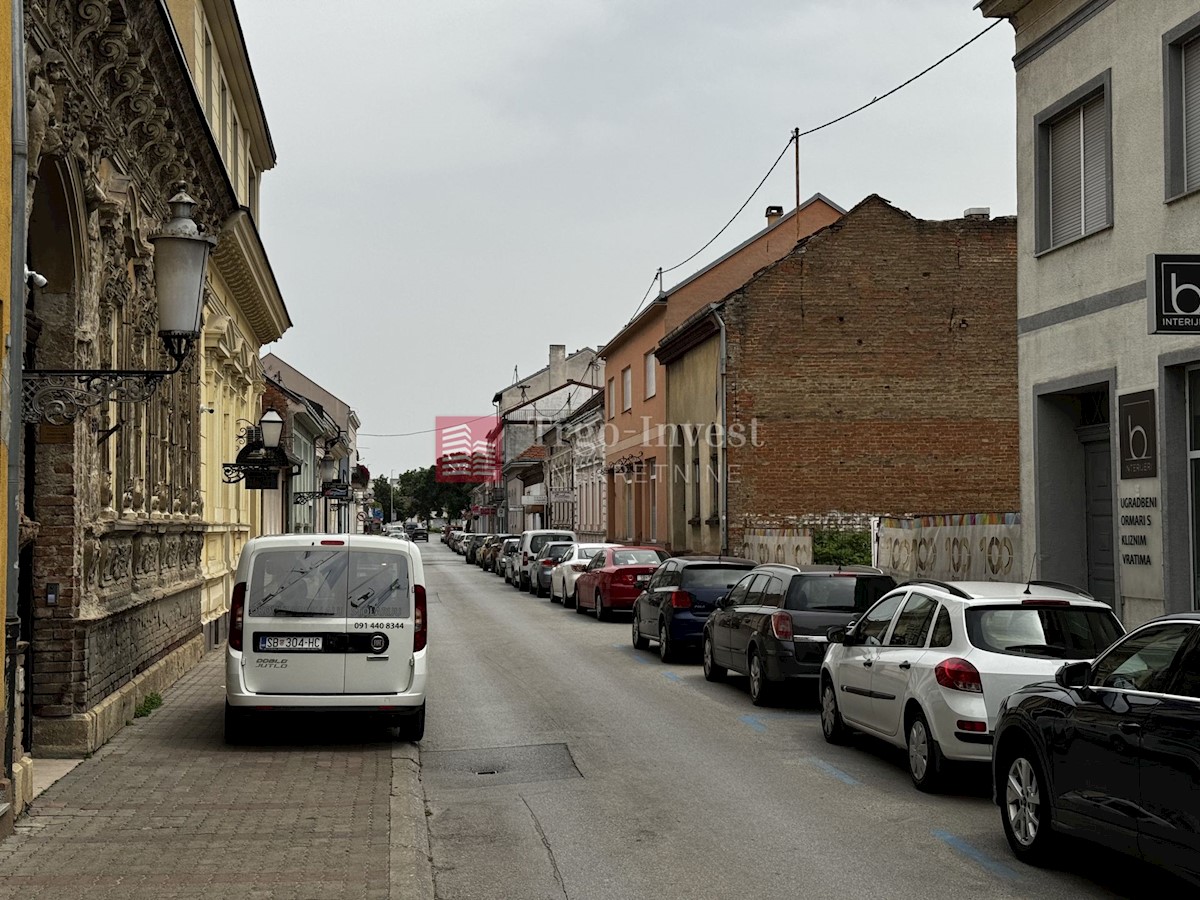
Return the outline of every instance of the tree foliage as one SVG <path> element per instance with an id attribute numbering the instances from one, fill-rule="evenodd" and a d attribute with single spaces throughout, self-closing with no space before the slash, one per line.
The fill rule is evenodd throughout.
<path id="1" fill-rule="evenodd" d="M 813 532 L 813 564 L 838 565 L 871 565 L 871 557 L 870 534 L 866 532 L 857 532 L 830 530 L 818 530 Z"/>
<path id="2" fill-rule="evenodd" d="M 469 505 L 469 491 L 472 485 L 437 482 L 435 466 L 413 469 L 400 473 L 394 485 L 390 485 L 387 477 L 381 476 L 374 479 L 375 504 L 382 509 L 385 522 L 413 519 L 426 522 L 432 517 L 444 512 L 450 517 L 457 517 L 463 508 Z"/>

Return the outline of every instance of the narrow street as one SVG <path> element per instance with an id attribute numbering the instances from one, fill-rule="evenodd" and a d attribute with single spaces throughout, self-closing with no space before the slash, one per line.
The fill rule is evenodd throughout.
<path id="1" fill-rule="evenodd" d="M 433 673 L 427 734 L 420 747 L 421 783 L 412 779 L 414 748 L 373 727 L 287 723 L 245 749 L 222 743 L 222 654 L 211 654 L 164 696 L 163 707 L 133 724 L 40 796 L 14 837 L 0 844 L 0 898 L 122 897 L 428 897 L 421 818 L 428 821 L 436 898 L 602 898 L 863 897 L 983 898 L 1140 896 L 1180 886 L 1138 863 L 1067 845 L 1062 871 L 1034 871 L 1012 861 L 985 789 L 969 771 L 949 794 L 929 796 L 914 791 L 898 755 L 866 740 L 841 749 L 824 744 L 813 708 L 756 710 L 740 683 L 706 684 L 698 664 L 661 665 L 655 655 L 631 650 L 628 619 L 604 624 L 520 592 L 467 564 L 435 540 L 422 548 L 429 582 Z"/>

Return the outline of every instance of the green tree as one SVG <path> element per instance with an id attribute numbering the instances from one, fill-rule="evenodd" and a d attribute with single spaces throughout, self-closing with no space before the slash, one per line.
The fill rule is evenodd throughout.
<path id="1" fill-rule="evenodd" d="M 813 532 L 813 564 L 836 565 L 871 565 L 870 533 L 832 530 L 818 530 Z"/>

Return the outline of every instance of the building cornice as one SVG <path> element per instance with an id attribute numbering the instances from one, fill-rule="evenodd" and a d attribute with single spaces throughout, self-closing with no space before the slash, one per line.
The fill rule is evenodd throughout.
<path id="1" fill-rule="evenodd" d="M 279 339 L 292 325 L 280 290 L 252 215 L 246 207 L 240 207 L 225 222 L 221 232 L 221 239 L 213 253 L 213 261 L 229 289 L 234 300 L 253 329 L 255 338 L 260 345 L 271 343 Z"/>

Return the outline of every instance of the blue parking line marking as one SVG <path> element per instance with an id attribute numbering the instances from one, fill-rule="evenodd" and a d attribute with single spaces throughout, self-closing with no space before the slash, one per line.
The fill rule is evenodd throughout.
<path id="1" fill-rule="evenodd" d="M 961 838 L 947 831 L 935 829 L 931 833 L 957 851 L 978 864 L 993 874 L 1007 879 L 1014 880 L 1020 877 L 1015 870 L 991 857 Z"/>
<path id="2" fill-rule="evenodd" d="M 858 786 L 862 783 L 850 775 L 822 759 L 818 758 L 812 758 L 811 761 L 814 765 L 826 773 L 851 786 Z"/>
<path id="3" fill-rule="evenodd" d="M 674 682 L 678 682 L 682 681 L 682 677 L 677 674 L 672 672 L 664 672 L 664 677 Z"/>
<path id="4" fill-rule="evenodd" d="M 745 715 L 740 717 L 739 721 L 747 725 L 756 732 L 763 733 L 767 731 L 767 725 L 755 717 L 750 715 Z"/>

